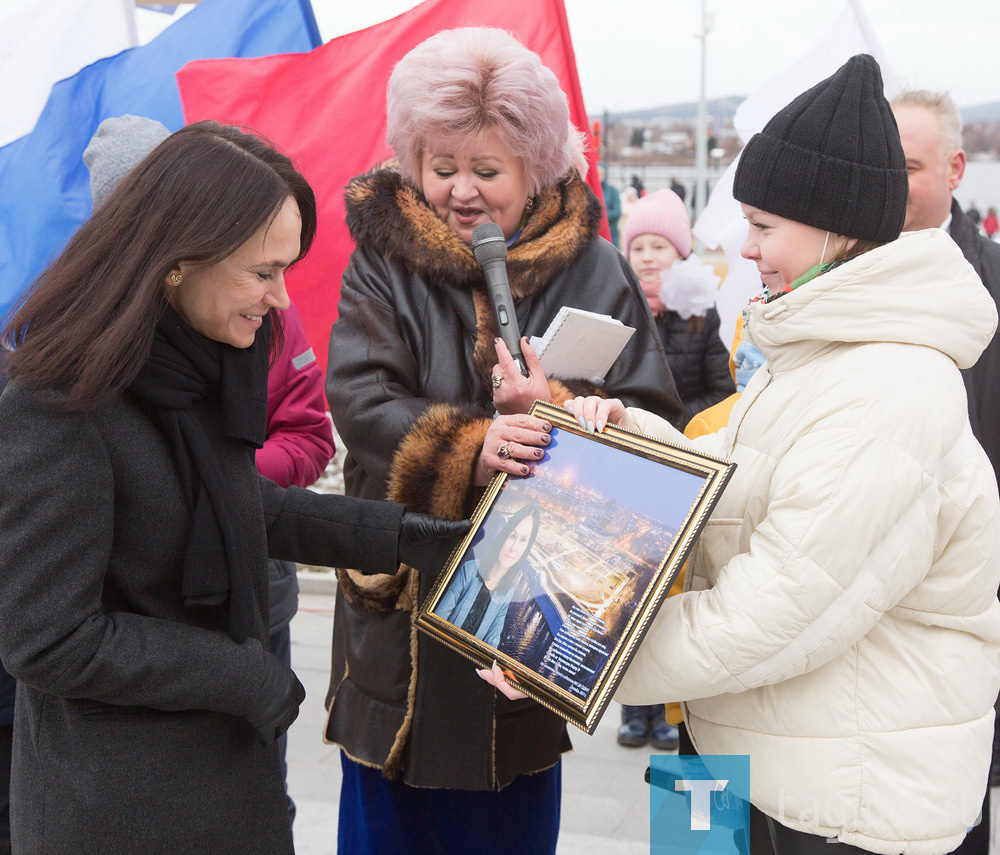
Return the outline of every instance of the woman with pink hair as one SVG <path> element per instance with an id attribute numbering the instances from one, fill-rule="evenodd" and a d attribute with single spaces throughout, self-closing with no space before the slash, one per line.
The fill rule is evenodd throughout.
<path id="1" fill-rule="evenodd" d="M 470 248 L 474 227 L 491 221 L 500 227 L 508 245 L 508 272 L 519 329 L 526 335 L 542 335 L 564 304 L 613 316 L 637 331 L 603 381 L 603 390 L 679 421 L 682 408 L 638 282 L 622 256 L 598 234 L 601 206 L 584 181 L 583 136 L 571 126 L 566 96 L 539 57 L 502 30 L 471 28 L 441 32 L 416 47 L 394 69 L 388 88 L 388 139 L 397 159 L 353 180 L 346 193 L 347 222 L 357 246 L 342 281 L 339 316 L 331 334 L 327 392 L 336 425 L 346 446 L 345 479 L 349 495 L 394 499 L 456 519 L 468 515 L 495 472 L 526 477 L 549 443 L 550 425 L 525 413 L 535 399 L 560 403 L 580 390 L 597 388 L 590 377 L 547 378 L 526 341 L 522 343 L 529 376 L 522 377 L 499 339 L 484 279 Z M 339 816 L 341 852 L 554 853 L 560 804 L 560 754 L 570 747 L 564 721 L 533 701 L 508 701 L 479 679 L 468 662 L 436 641 L 417 634 L 412 618 L 434 579 L 404 566 L 397 575 L 372 578 L 341 570 L 336 609 L 327 739 L 341 745 L 344 779 Z"/>

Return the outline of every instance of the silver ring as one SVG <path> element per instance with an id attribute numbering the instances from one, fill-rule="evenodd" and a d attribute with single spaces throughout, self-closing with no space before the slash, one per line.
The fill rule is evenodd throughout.
<path id="1" fill-rule="evenodd" d="M 500 387 L 502 383 L 504 378 L 501 374 L 495 372 L 491 374 L 491 383 L 493 388 L 495 389 Z"/>
<path id="2" fill-rule="evenodd" d="M 500 459 L 507 460 L 512 458 L 507 441 L 499 445 L 497 452 L 496 451 L 497 455 Z"/>

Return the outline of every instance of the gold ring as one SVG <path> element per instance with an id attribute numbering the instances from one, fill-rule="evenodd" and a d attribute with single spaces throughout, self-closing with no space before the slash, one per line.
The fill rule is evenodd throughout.
<path id="1" fill-rule="evenodd" d="M 499 445 L 497 452 L 497 456 L 501 459 L 506 460 L 511 459 L 512 456 L 510 452 L 509 447 L 507 442 L 504 442 Z"/>
<path id="2" fill-rule="evenodd" d="M 504 378 L 501 374 L 494 372 L 491 376 L 491 384 L 494 389 L 499 388 L 502 383 Z"/>

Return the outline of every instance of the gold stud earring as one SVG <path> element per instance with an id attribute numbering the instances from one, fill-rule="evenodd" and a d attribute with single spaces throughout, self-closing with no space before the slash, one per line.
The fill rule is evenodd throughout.
<path id="1" fill-rule="evenodd" d="M 180 284 L 182 280 L 182 275 L 179 273 L 172 273 L 170 276 L 170 281 L 172 285 L 176 286 Z"/>
<path id="2" fill-rule="evenodd" d="M 525 210 L 529 214 L 532 212 L 535 205 L 535 197 L 529 197 L 526 203 Z"/>

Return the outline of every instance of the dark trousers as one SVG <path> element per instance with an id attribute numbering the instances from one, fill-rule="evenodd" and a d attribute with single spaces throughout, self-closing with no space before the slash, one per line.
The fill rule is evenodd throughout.
<path id="1" fill-rule="evenodd" d="M 12 755 L 13 725 L 0 726 L 0 855 L 11 855 L 10 816 L 9 812 L 10 800 L 10 784 Z"/>
<path id="2" fill-rule="evenodd" d="M 745 804 L 748 818 L 751 855 L 871 855 L 870 851 L 832 839 L 791 829 L 764 814 L 751 805 Z"/>
<path id="3" fill-rule="evenodd" d="M 762 812 L 749 803 L 745 803 L 748 840 L 750 855 L 871 855 L 870 851 L 832 839 L 788 828 Z M 697 755 L 685 726 L 681 724 L 679 728 L 680 743 L 679 750 L 680 755 Z"/>
<path id="4" fill-rule="evenodd" d="M 290 633 L 290 624 L 286 623 L 283 627 L 274 630 L 269 637 L 270 652 L 284 664 L 291 667 Z M 286 753 L 287 749 L 287 736 L 282 736 L 278 741 L 279 753 L 282 773 L 285 789 L 290 821 L 294 821 L 296 810 L 295 803 L 288 794 Z"/>

